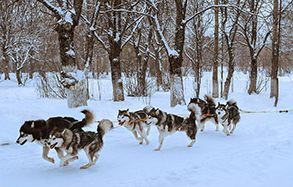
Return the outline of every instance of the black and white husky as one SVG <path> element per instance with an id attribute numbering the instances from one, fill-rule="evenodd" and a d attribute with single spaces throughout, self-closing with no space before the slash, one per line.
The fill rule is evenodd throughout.
<path id="1" fill-rule="evenodd" d="M 149 141 L 147 137 L 149 135 L 150 127 L 150 123 L 146 123 L 147 115 L 144 111 L 140 110 L 135 112 L 129 112 L 129 109 L 126 110 L 119 110 L 118 113 L 117 118 L 119 125 L 122 125 L 127 129 L 132 132 L 134 136 L 139 142 L 139 144 L 143 144 L 143 140 L 145 140 L 147 146 L 149 143 Z M 147 131 L 145 131 L 145 128 L 147 128 Z M 140 137 L 138 135 L 139 133 Z"/>
<path id="2" fill-rule="evenodd" d="M 16 141 L 17 144 L 23 145 L 27 142 L 33 142 L 35 141 L 43 146 L 43 151 L 42 155 L 43 159 L 44 159 L 50 162 L 54 163 L 54 159 L 50 157 L 48 157 L 49 150 L 50 150 L 48 145 L 47 144 L 50 132 L 59 128 L 81 129 L 83 127 L 93 122 L 94 118 L 93 114 L 91 111 L 87 110 L 80 111 L 85 114 L 85 117 L 82 121 L 78 121 L 77 119 L 70 117 L 54 117 L 50 118 L 47 120 L 35 120 L 25 121 L 23 125 L 21 127 L 19 131 L 20 131 L 20 135 Z M 63 158 L 63 151 L 59 148 L 55 148 L 59 158 Z"/>
<path id="3" fill-rule="evenodd" d="M 67 155 L 61 158 L 60 167 L 65 166 L 71 161 L 78 159 L 77 153 L 78 155 L 79 150 L 83 149 L 85 152 L 89 160 L 89 163 L 79 168 L 82 169 L 86 169 L 95 164 L 99 156 L 98 152 L 100 151 L 103 146 L 103 137 L 105 133 L 113 128 L 113 123 L 109 120 L 105 119 L 100 121 L 97 127 L 97 133 L 90 131 L 85 131 L 81 129 L 76 129 L 72 130 L 65 127 L 62 131 L 57 130 L 50 133 L 48 144 L 51 148 L 60 148 L 65 151 L 66 151 Z"/>
<path id="4" fill-rule="evenodd" d="M 233 134 L 237 124 L 239 122 L 240 118 L 240 114 L 239 109 L 236 102 L 234 100 L 231 100 L 227 101 L 226 105 L 218 103 L 218 105 L 216 109 L 216 113 L 218 117 L 218 119 L 221 125 L 224 127 L 223 132 L 228 136 L 231 134 Z M 233 128 L 232 126 L 233 124 Z"/>
<path id="5" fill-rule="evenodd" d="M 209 121 L 213 122 L 216 126 L 216 131 L 219 131 L 218 116 L 217 118 L 216 111 L 216 105 L 214 100 L 211 96 L 207 95 L 205 95 L 204 98 L 206 100 L 203 100 L 199 98 L 191 98 L 189 103 L 187 107 L 190 112 L 194 113 L 193 109 L 196 107 L 199 107 L 201 113 L 199 118 L 198 119 L 198 128 L 202 131 L 204 131 L 205 125 L 206 122 Z"/>
<path id="6" fill-rule="evenodd" d="M 155 151 L 159 151 L 161 148 L 165 137 L 174 133 L 177 131 L 185 131 L 187 136 L 191 139 L 191 143 L 187 147 L 192 147 L 196 140 L 197 127 L 196 123 L 196 119 L 198 116 L 196 111 L 195 115 L 192 114 L 191 113 L 189 117 L 185 119 L 179 116 L 173 114 L 169 114 L 158 109 L 153 108 L 149 111 L 149 115 L 151 116 L 153 122 L 156 126 L 159 132 L 159 144 L 158 148 L 154 149 Z"/>

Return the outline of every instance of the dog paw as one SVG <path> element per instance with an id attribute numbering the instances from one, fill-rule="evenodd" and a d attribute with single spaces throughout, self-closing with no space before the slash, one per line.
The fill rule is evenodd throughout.
<path id="1" fill-rule="evenodd" d="M 156 149 L 153 150 L 155 151 L 160 151 L 160 149 L 158 148 Z"/>
<path id="2" fill-rule="evenodd" d="M 54 164 L 55 162 L 56 161 L 52 158 L 48 157 L 47 160 L 52 163 Z"/>
<path id="3" fill-rule="evenodd" d="M 194 145 L 187 145 L 187 147 L 192 147 Z"/>
<path id="4" fill-rule="evenodd" d="M 205 130 L 203 129 L 199 130 L 202 132 Z"/>
<path id="5" fill-rule="evenodd" d="M 230 136 L 230 134 L 228 133 L 225 135 Z"/>
<path id="6" fill-rule="evenodd" d="M 139 142 L 140 145 L 144 143 L 143 142 Z"/>

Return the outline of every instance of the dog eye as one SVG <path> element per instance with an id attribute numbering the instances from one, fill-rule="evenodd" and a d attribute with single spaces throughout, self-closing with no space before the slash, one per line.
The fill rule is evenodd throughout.
<path id="1" fill-rule="evenodd" d="M 57 138 L 53 137 L 53 141 L 54 140 Z"/>

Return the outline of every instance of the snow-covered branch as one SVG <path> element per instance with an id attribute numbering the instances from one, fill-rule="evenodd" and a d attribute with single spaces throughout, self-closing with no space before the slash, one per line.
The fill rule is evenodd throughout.
<path id="1" fill-rule="evenodd" d="M 39 1 L 41 3 L 47 8 L 54 13 L 54 14 L 57 19 L 61 19 L 61 16 L 63 13 L 61 9 L 55 6 L 48 1 L 46 0 L 36 0 Z"/>
<path id="2" fill-rule="evenodd" d="M 135 27 L 132 29 L 131 33 L 123 42 L 121 46 L 121 50 L 123 48 L 132 37 L 138 27 L 142 20 L 143 20 L 144 16 L 140 16 L 136 23 Z"/>

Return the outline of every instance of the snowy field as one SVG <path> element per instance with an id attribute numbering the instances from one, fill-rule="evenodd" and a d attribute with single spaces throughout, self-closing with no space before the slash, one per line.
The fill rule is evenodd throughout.
<path id="1" fill-rule="evenodd" d="M 216 132 L 213 124 L 207 122 L 205 131 L 197 133 L 197 141 L 192 148 L 187 147 L 190 141 L 183 132 L 178 132 L 166 138 L 160 152 L 153 151 L 158 145 L 158 131 L 153 125 L 149 137 L 150 145 L 139 145 L 130 132 L 122 126 L 107 133 L 104 138 L 104 145 L 97 164 L 84 171 L 78 168 L 89 161 L 81 150 L 79 154 L 79 159 L 64 167 L 59 167 L 59 160 L 55 151 L 51 150 L 49 155 L 55 159 L 55 165 L 41 158 L 42 147 L 36 143 L 28 143 L 22 146 L 14 143 L 19 135 L 19 129 L 25 120 L 47 119 L 53 116 L 71 116 L 82 120 L 81 109 L 88 108 L 94 112 L 96 120 L 107 118 L 111 120 L 116 120 L 118 109 L 129 109 L 133 111 L 141 109 L 147 104 L 143 99 L 126 97 L 124 102 L 115 102 L 111 101 L 112 93 L 110 79 L 102 79 L 101 84 L 101 100 L 90 100 L 87 107 L 72 109 L 67 108 L 66 100 L 40 98 L 35 90 L 33 80 L 24 87 L 18 87 L 16 81 L 5 81 L 1 78 L 0 88 L 0 187 L 7 187 L 109 187 L 229 187 L 293 187 L 293 113 L 269 113 L 243 114 L 234 134 L 228 137 L 221 131 Z M 280 78 L 280 98 L 278 107 L 273 107 L 274 99 L 269 99 L 269 88 L 258 95 L 250 95 L 245 94 L 247 75 L 238 74 L 234 75 L 234 91 L 229 97 L 235 99 L 241 109 L 256 111 L 260 110 L 270 111 L 288 109 L 293 109 L 293 75 Z M 179 114 L 189 114 L 185 106 L 178 106 L 170 109 L 169 93 L 157 92 L 151 98 L 152 105 L 170 113 Z M 194 94 L 192 83 L 192 78 L 185 78 L 184 83 L 186 103 Z M 206 80 L 211 80 L 209 73 L 203 77 L 201 96 L 210 91 L 211 84 Z M 95 130 L 97 124 L 92 124 L 85 130 Z M 225 102 L 222 98 L 215 101 Z M 12 143 L 9 145 L 1 145 L 6 143 Z"/>

